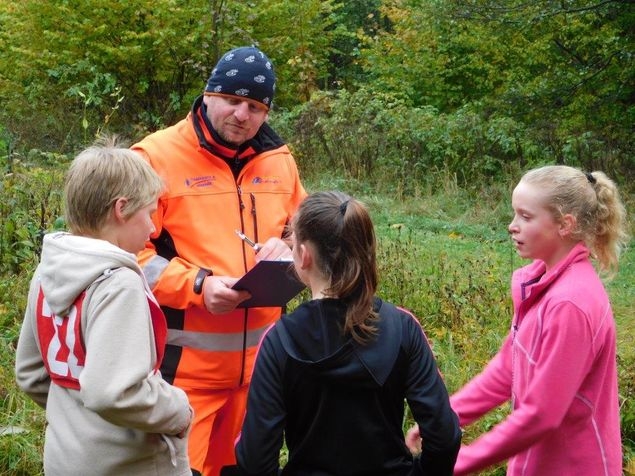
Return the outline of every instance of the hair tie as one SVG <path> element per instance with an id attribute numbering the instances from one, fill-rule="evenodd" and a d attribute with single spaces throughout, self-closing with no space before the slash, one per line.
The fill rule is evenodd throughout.
<path id="1" fill-rule="evenodd" d="M 340 208 L 340 212 L 342 216 L 344 216 L 346 212 L 348 204 L 350 200 L 347 200 L 341 204 L 339 208 Z"/>
<path id="2" fill-rule="evenodd" d="M 591 184 L 595 184 L 596 183 L 596 179 L 592 174 L 591 172 L 586 172 L 585 174 L 587 178 L 587 179 Z"/>

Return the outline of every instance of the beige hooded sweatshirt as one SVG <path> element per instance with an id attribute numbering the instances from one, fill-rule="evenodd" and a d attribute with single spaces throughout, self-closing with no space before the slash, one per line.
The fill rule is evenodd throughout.
<path id="1" fill-rule="evenodd" d="M 17 349 L 15 370 L 18 384 L 33 400 L 46 409 L 47 424 L 44 449 L 44 470 L 47 475 L 191 475 L 187 453 L 187 439 L 174 436 L 188 426 L 191 410 L 185 393 L 164 380 L 157 369 L 157 350 L 148 299 L 153 299 L 134 255 L 102 240 L 76 236 L 66 233 L 53 233 L 45 236 L 40 263 L 32 279 L 27 306 Z M 52 382 L 44 363 L 38 335 L 37 301 L 40 288 L 51 313 L 65 320 L 80 293 L 86 292 L 81 308 L 81 338 L 84 344 L 85 360 L 77 371 L 80 390 L 65 387 Z M 44 357 L 51 360 L 50 350 Z"/>

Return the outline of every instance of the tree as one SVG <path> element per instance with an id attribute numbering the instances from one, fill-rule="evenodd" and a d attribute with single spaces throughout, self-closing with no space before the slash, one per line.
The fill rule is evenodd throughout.
<path id="1" fill-rule="evenodd" d="M 100 127 L 108 126 L 132 134 L 135 127 L 152 128 L 170 121 L 189 107 L 190 98 L 195 87 L 202 89 L 211 62 L 206 41 L 210 26 L 206 2 L 132 0 L 127 2 L 112 2 L 104 0 L 63 0 L 52 2 L 25 1 L 21 2 L 3 2 L 0 6 L 0 17 L 5 27 L 0 34 L 0 42 L 7 47 L 0 63 L 4 109 L 0 116 L 0 121 L 33 145 L 57 148 L 92 139 L 92 133 Z"/>
<path id="2" fill-rule="evenodd" d="M 256 43 L 273 58 L 281 87 L 276 97 L 276 106 L 291 107 L 306 100 L 322 83 L 328 72 L 331 44 L 338 30 L 334 26 L 336 6 L 332 0 L 301 2 L 263 0 L 257 5 L 245 2 L 164 0 L 160 2 L 145 0 L 114 2 L 103 0 L 61 0 L 43 3 L 33 0 L 0 3 L 0 43 L 5 53 L 0 60 L 0 97 L 3 102 L 0 121 L 20 142 L 35 147 L 70 150 L 92 139 L 96 131 L 110 129 L 133 137 L 174 122 L 188 111 L 194 98 L 201 93 L 211 69 L 222 53 L 230 48 Z"/>
<path id="3" fill-rule="evenodd" d="M 475 106 L 486 121 L 490 117 L 507 117 L 522 125 L 531 142 L 535 141 L 547 149 L 552 160 L 592 168 L 619 169 L 626 175 L 635 168 L 634 144 L 630 138 L 635 117 L 635 2 L 624 0 L 569 0 L 542 2 L 475 0 L 468 2 L 456 0 L 384 0 L 381 12 L 389 18 L 392 28 L 383 30 L 373 37 L 367 37 L 361 59 L 374 89 L 394 91 L 406 98 L 413 106 L 432 105 L 443 113 L 452 113 L 467 105 Z"/>
<path id="4" fill-rule="evenodd" d="M 328 78 L 330 64 L 329 59 L 333 51 L 333 45 L 343 33 L 336 23 L 340 5 L 333 0 L 307 0 L 300 2 L 273 0 L 261 0 L 256 4 L 243 5 L 239 20 L 250 36 L 271 58 L 275 65 L 278 87 L 274 104 L 284 109 L 289 109 L 308 100 L 312 93 L 324 87 L 324 82 Z"/>

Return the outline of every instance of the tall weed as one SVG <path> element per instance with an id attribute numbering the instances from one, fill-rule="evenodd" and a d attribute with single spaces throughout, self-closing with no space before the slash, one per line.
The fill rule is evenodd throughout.
<path id="1" fill-rule="evenodd" d="M 57 224 L 62 212 L 62 198 L 64 167 L 67 160 L 65 156 L 56 156 L 52 154 L 42 154 L 34 150 L 30 155 L 28 162 L 14 161 L 11 172 L 0 177 L 0 191 L 2 198 L 0 205 L 0 272 L 17 273 L 26 268 L 30 268 L 39 256 L 43 234 Z"/>
<path id="2" fill-rule="evenodd" d="M 57 225 L 61 214 L 64 165 L 67 161 L 66 157 L 32 151 L 27 158 L 13 160 L 9 171 L 0 178 L 0 363 L 0 422 L 0 474 L 15 475 L 41 475 L 41 451 L 44 433 L 44 412 L 17 389 L 14 376 L 15 348 L 26 303 L 26 296 L 31 275 L 38 261 L 43 235 Z"/>

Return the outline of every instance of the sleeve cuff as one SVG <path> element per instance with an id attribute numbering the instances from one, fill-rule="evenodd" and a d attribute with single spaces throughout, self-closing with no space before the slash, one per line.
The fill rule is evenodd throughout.
<path id="1" fill-rule="evenodd" d="M 194 281 L 193 288 L 193 292 L 198 295 L 202 293 L 204 281 L 207 276 L 213 275 L 212 270 L 201 268 L 196 275 Z"/>

